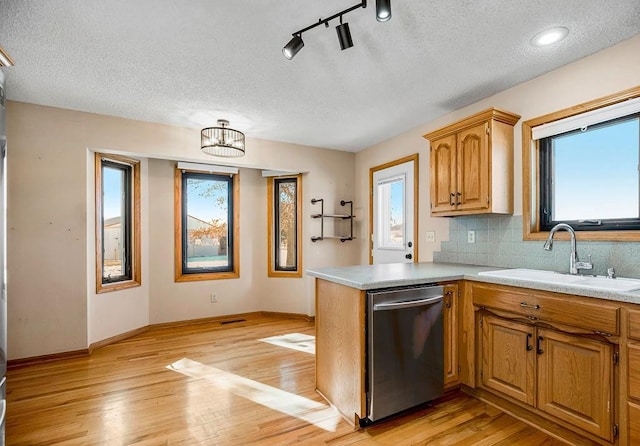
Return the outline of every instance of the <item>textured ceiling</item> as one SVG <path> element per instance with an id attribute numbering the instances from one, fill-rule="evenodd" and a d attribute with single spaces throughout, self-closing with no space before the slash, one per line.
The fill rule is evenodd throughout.
<path id="1" fill-rule="evenodd" d="M 392 0 L 393 18 L 387 23 L 375 21 L 375 0 L 369 0 L 369 7 L 346 14 L 355 47 L 340 52 L 334 20 L 327 30 L 322 25 L 304 34 L 305 47 L 293 60 L 286 60 L 280 51 L 294 32 L 357 3 L 349 0 L 0 0 L 0 43 L 18 64 L 5 70 L 8 78 L 8 98 L 12 100 L 195 128 L 213 125 L 221 117 L 251 137 L 357 152 L 425 122 L 615 44 L 640 33 L 640 0 Z M 571 30 L 566 40 L 541 49 L 528 43 L 537 32 L 559 24 Z"/>

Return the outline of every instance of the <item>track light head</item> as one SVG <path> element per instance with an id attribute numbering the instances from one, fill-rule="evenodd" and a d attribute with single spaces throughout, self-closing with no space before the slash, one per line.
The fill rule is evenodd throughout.
<path id="1" fill-rule="evenodd" d="M 336 29 L 341 49 L 344 50 L 353 46 L 353 42 L 352 40 L 348 23 L 342 23 L 336 27 Z"/>
<path id="2" fill-rule="evenodd" d="M 284 56 L 289 60 L 290 60 L 304 47 L 304 43 L 301 37 L 301 34 L 298 34 L 293 36 L 293 37 L 285 46 L 282 51 Z"/>
<path id="3" fill-rule="evenodd" d="M 390 0 L 376 0 L 376 20 L 380 22 L 384 22 L 389 21 L 392 15 L 391 10 Z"/>

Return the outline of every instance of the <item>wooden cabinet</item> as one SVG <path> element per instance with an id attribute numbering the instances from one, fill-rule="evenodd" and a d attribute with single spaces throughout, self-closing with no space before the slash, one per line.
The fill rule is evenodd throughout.
<path id="1" fill-rule="evenodd" d="M 511 214 L 513 210 L 513 126 L 521 116 L 495 109 L 489 109 L 449 126 L 424 135 L 430 142 L 430 168 L 431 214 L 442 216 L 489 213 Z"/>
<path id="2" fill-rule="evenodd" d="M 366 364 L 367 345 L 365 336 L 367 299 L 366 291 L 322 279 L 316 278 L 315 283 L 316 296 L 315 303 L 316 343 L 316 389 L 325 398 L 349 421 L 353 420 L 354 425 L 367 416 L 366 397 Z M 458 329 L 458 296 L 459 286 L 456 282 L 444 283 L 443 327 L 444 377 L 445 388 L 451 388 L 459 384 Z"/>
<path id="3" fill-rule="evenodd" d="M 628 336 L 629 340 L 626 347 L 626 360 L 627 365 L 626 369 L 627 381 L 627 410 L 628 428 L 629 444 L 632 445 L 640 444 L 640 311 L 636 310 L 628 310 Z"/>
<path id="4" fill-rule="evenodd" d="M 535 369 L 534 330 L 531 326 L 503 319 L 488 315 L 490 316 L 481 316 L 482 350 L 480 379 L 482 386 L 500 392 L 513 398 L 531 405 L 535 405 Z"/>
<path id="5" fill-rule="evenodd" d="M 540 410 L 609 441 L 613 439 L 612 417 L 613 407 L 612 401 L 613 381 L 613 359 L 614 349 L 612 345 L 577 336 L 573 336 L 552 330 L 537 328 L 536 339 L 539 350 L 537 355 L 537 378 L 538 390 L 537 406 Z"/>
<path id="6" fill-rule="evenodd" d="M 608 442 L 614 440 L 614 364 L 617 359 L 617 346 L 601 340 L 618 331 L 618 307 L 604 303 L 594 303 L 597 309 L 583 299 L 543 292 L 496 285 L 474 284 L 472 288 L 473 302 L 478 310 L 479 358 L 479 383 L 482 388 L 523 403 L 559 422 L 563 422 Z M 566 328 L 577 333 L 569 333 L 552 327 Z M 576 314 L 583 314 L 583 319 L 576 318 Z M 640 347 L 637 361 L 640 368 Z M 588 322 L 593 322 L 595 327 L 588 327 Z"/>
<path id="7" fill-rule="evenodd" d="M 629 445 L 636 445 L 640 444 L 640 405 L 633 403 L 629 402 L 628 405 L 629 432 Z"/>
<path id="8" fill-rule="evenodd" d="M 444 288 L 443 331 L 444 344 L 443 348 L 444 354 L 444 382 L 445 388 L 449 388 L 459 384 L 458 336 L 458 298 L 459 296 L 457 284 L 446 284 Z"/>

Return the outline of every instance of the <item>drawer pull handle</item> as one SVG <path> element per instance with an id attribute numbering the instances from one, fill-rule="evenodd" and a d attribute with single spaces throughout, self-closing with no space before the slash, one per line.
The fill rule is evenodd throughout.
<path id="1" fill-rule="evenodd" d="M 542 336 L 538 336 L 536 342 L 536 346 L 537 354 L 540 355 L 544 353 L 540 345 L 543 340 L 543 338 Z"/>
<path id="2" fill-rule="evenodd" d="M 533 309 L 538 310 L 540 309 L 540 305 L 536 304 L 535 305 L 531 305 L 525 302 L 521 302 L 520 305 L 520 307 Z"/>
<path id="3" fill-rule="evenodd" d="M 594 333 L 605 337 L 611 337 L 612 335 L 611 333 L 600 331 L 594 331 Z"/>
<path id="4" fill-rule="evenodd" d="M 534 349 L 533 348 L 529 343 L 529 339 L 533 337 L 534 336 L 530 333 L 527 333 L 526 342 L 526 351 L 530 351 Z"/>
<path id="5" fill-rule="evenodd" d="M 527 316 L 527 320 L 528 319 L 532 321 L 534 321 L 538 320 L 538 318 L 534 316 Z"/>

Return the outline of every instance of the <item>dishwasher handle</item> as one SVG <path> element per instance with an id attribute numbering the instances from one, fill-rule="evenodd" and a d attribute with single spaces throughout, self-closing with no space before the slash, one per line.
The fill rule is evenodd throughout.
<path id="1" fill-rule="evenodd" d="M 423 299 L 401 302 L 385 303 L 375 304 L 373 308 L 374 311 L 384 311 L 421 306 L 425 306 L 437 303 L 443 300 L 443 295 L 438 295 L 440 296 L 431 297 Z"/>

